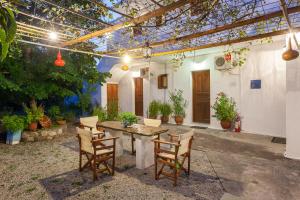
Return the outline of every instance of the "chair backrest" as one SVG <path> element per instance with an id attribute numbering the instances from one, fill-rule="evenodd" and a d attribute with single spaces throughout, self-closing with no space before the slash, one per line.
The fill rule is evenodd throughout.
<path id="1" fill-rule="evenodd" d="M 98 116 L 92 116 L 90 117 L 86 117 L 80 118 L 80 123 L 83 125 L 91 126 L 92 127 L 96 127 L 96 125 L 98 121 Z M 87 128 L 85 128 L 85 130 L 90 130 Z"/>
<path id="2" fill-rule="evenodd" d="M 194 134 L 194 129 L 193 129 L 189 131 L 188 132 L 183 134 L 179 134 L 178 142 L 179 140 L 180 142 L 180 146 L 178 152 L 179 155 L 181 155 L 185 153 L 189 152 L 190 148 L 190 141 L 192 138 Z"/>
<path id="3" fill-rule="evenodd" d="M 80 148 L 81 150 L 92 153 L 94 151 L 93 149 L 92 140 L 92 136 L 91 132 L 77 127 L 77 132 L 80 138 L 81 143 Z"/>
<path id="4" fill-rule="evenodd" d="M 161 124 L 161 120 L 153 119 L 144 118 L 144 125 L 149 126 L 155 127 L 159 127 Z"/>

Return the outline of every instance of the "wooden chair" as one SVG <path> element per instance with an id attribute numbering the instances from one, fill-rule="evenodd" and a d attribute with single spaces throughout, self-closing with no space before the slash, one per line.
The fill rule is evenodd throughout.
<path id="1" fill-rule="evenodd" d="M 97 178 L 98 180 L 97 174 L 106 171 L 112 175 L 114 175 L 115 163 L 116 137 L 107 138 L 103 139 L 97 139 L 93 138 L 91 133 L 88 131 L 81 128 L 77 128 L 77 131 L 78 135 L 77 135 L 79 142 L 79 171 L 82 171 L 84 168 L 89 167 L 93 172 L 93 178 L 94 182 Z M 85 155 L 87 159 L 87 161 L 82 167 L 82 156 Z M 106 141 L 111 141 L 113 145 L 104 145 L 106 144 L 102 143 Z M 110 169 L 108 162 L 110 160 L 111 160 L 112 158 L 112 165 Z M 101 164 L 106 168 L 103 169 L 99 168 Z"/>
<path id="2" fill-rule="evenodd" d="M 155 179 L 158 180 L 161 174 L 167 176 L 165 177 L 171 178 L 174 182 L 174 186 L 178 185 L 177 184 L 177 179 L 181 171 L 184 171 L 188 176 L 190 173 L 191 147 L 193 138 L 194 130 L 192 130 L 184 134 L 179 134 L 178 136 L 170 135 L 172 142 L 160 140 L 154 140 L 155 167 Z M 166 165 L 170 167 L 171 173 L 164 171 Z M 161 148 L 161 144 L 170 145 L 170 148 Z M 186 159 L 188 160 L 188 167 L 187 169 L 183 166 Z M 163 164 L 158 172 L 158 163 Z M 178 138 L 177 141 L 174 137 Z"/>
<path id="3" fill-rule="evenodd" d="M 144 118 L 144 125 L 149 126 L 156 127 L 160 127 L 161 123 L 161 120 L 153 119 Z M 133 134 L 131 134 L 131 144 L 132 150 L 132 154 L 133 156 L 135 152 L 134 148 L 134 145 L 135 139 Z M 159 140 L 159 135 L 158 138 Z"/>
<path id="4" fill-rule="evenodd" d="M 98 128 L 97 125 L 98 120 L 98 116 L 93 116 L 89 117 L 86 117 L 80 118 L 80 128 L 82 128 L 86 130 L 91 132 L 94 138 L 102 139 L 105 135 L 105 130 L 103 129 Z"/>

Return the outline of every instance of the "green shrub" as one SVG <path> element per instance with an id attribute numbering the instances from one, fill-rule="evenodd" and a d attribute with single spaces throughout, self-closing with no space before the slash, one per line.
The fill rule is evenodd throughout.
<path id="1" fill-rule="evenodd" d="M 118 120 L 119 112 L 119 108 L 118 101 L 113 101 L 107 104 L 107 120 L 112 121 Z"/>
<path id="2" fill-rule="evenodd" d="M 172 103 L 172 108 L 174 116 L 178 116 L 185 117 L 185 109 L 187 106 L 187 100 L 185 100 L 183 96 L 183 92 L 184 91 L 175 89 L 175 91 L 169 93 L 170 99 L 170 100 Z"/>
<path id="3" fill-rule="evenodd" d="M 119 116 L 125 126 L 132 125 L 132 124 L 137 123 L 137 121 L 138 119 L 136 115 L 130 112 L 124 112 L 119 115 L 121 116 Z"/>
<path id="4" fill-rule="evenodd" d="M 59 106 L 51 106 L 48 110 L 48 114 L 51 119 L 53 120 L 57 120 L 58 117 L 61 116 L 61 111 Z"/>
<path id="5" fill-rule="evenodd" d="M 68 111 L 63 114 L 65 120 L 67 120 L 69 122 L 74 122 L 76 119 L 76 115 L 74 111 Z"/>
<path id="6" fill-rule="evenodd" d="M 155 100 L 154 100 L 150 102 L 148 110 L 148 114 L 150 118 L 157 118 L 158 115 L 160 110 L 160 102 Z"/>
<path id="7" fill-rule="evenodd" d="M 107 113 L 105 109 L 100 106 L 96 106 L 98 107 L 94 107 L 93 110 L 92 115 L 94 116 L 98 116 L 98 120 L 101 121 L 105 121 L 107 118 Z"/>
<path id="8" fill-rule="evenodd" d="M 28 124 L 39 121 L 44 115 L 44 109 L 42 105 L 37 106 L 37 105 L 36 101 L 32 100 L 34 101 L 31 101 L 29 108 L 27 105 L 23 104 L 24 110 L 26 114 L 26 123 Z"/>
<path id="9" fill-rule="evenodd" d="M 236 104 L 233 99 L 228 97 L 223 93 L 219 93 L 213 106 L 212 107 L 215 112 L 214 118 L 215 117 L 220 121 L 230 121 L 232 122 L 235 118 L 237 114 L 236 109 Z"/>
<path id="10" fill-rule="evenodd" d="M 20 131 L 18 130 L 23 130 L 25 126 L 24 122 L 24 117 L 16 115 L 11 115 L 13 116 L 4 116 L 2 121 L 4 126 L 6 129 L 7 130 L 13 132 Z"/>
<path id="11" fill-rule="evenodd" d="M 168 103 L 162 103 L 160 106 L 160 113 L 161 115 L 166 117 L 170 115 L 172 112 L 172 108 L 170 104 Z"/>

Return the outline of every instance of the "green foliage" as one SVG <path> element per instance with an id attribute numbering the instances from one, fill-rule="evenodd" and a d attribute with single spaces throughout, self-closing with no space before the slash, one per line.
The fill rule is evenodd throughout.
<path id="1" fill-rule="evenodd" d="M 170 104 L 168 103 L 162 103 L 160 106 L 160 111 L 161 115 L 167 117 L 165 116 L 169 116 L 172 112 L 172 108 Z"/>
<path id="2" fill-rule="evenodd" d="M 63 120 L 64 118 L 62 114 L 59 106 L 51 106 L 48 110 L 48 115 L 49 115 L 51 119 L 56 120 Z"/>
<path id="3" fill-rule="evenodd" d="M 12 43 L 14 39 L 16 34 L 17 26 L 15 19 L 14 13 L 13 12 L 10 8 L 4 7 L 3 7 L 1 3 L 0 8 L 0 35 L 1 53 L 0 60 L 3 61 L 7 56 L 10 44 Z"/>
<path id="4" fill-rule="evenodd" d="M 74 122 L 76 119 L 76 115 L 74 111 L 68 111 L 63 114 L 65 120 L 69 122 Z"/>
<path id="5" fill-rule="evenodd" d="M 159 115 L 160 107 L 160 102 L 155 100 L 154 100 L 152 101 L 151 101 L 149 105 L 148 112 L 150 118 L 157 118 L 158 113 Z"/>
<path id="6" fill-rule="evenodd" d="M 42 105 L 37 106 L 37 104 L 35 100 L 31 100 L 29 108 L 26 104 L 23 104 L 23 107 L 26 114 L 26 123 L 29 124 L 35 122 L 36 122 L 41 119 L 44 115 L 44 109 Z"/>
<path id="7" fill-rule="evenodd" d="M 120 109 L 119 108 L 118 101 L 113 101 L 107 104 L 107 120 L 109 121 L 113 121 L 118 120 L 119 114 Z"/>
<path id="8" fill-rule="evenodd" d="M 236 109 L 236 104 L 233 99 L 228 97 L 223 93 L 221 93 L 223 92 L 219 93 L 213 106 L 212 107 L 215 112 L 215 114 L 214 116 L 220 121 L 230 121 L 232 122 L 235 118 L 237 114 Z"/>
<path id="9" fill-rule="evenodd" d="M 93 110 L 92 115 L 94 116 L 98 116 L 98 120 L 101 122 L 106 120 L 107 118 L 107 111 L 103 108 L 100 106 L 96 106 L 98 107 L 94 107 Z"/>
<path id="10" fill-rule="evenodd" d="M 180 116 L 185 117 L 185 109 L 187 106 L 187 100 L 185 100 L 183 96 L 183 92 L 184 91 L 175 89 L 175 91 L 169 93 L 170 100 L 172 103 L 172 108 L 174 116 Z"/>
<path id="11" fill-rule="evenodd" d="M 5 106 L 20 107 L 23 102 L 27 102 L 31 99 L 35 99 L 44 102 L 45 105 L 60 105 L 66 97 L 68 97 L 79 94 L 80 98 L 82 101 L 78 106 L 84 111 L 89 110 L 90 106 L 90 92 L 97 86 L 95 85 L 104 83 L 106 78 L 111 76 L 109 73 L 99 73 L 95 67 L 96 63 L 94 57 L 82 54 L 67 52 L 62 52 L 63 59 L 65 60 L 66 64 L 64 68 L 55 67 L 53 63 L 56 58 L 57 50 L 43 48 L 41 47 L 33 47 L 26 45 L 21 45 L 18 43 L 12 43 L 8 56 L 0 66 L 0 96 L 4 96 L 8 97 L 0 101 L 0 106 Z M 92 89 L 88 90 L 86 95 L 82 94 L 84 82 L 90 85 Z"/>
<path id="12" fill-rule="evenodd" d="M 128 126 L 129 124 L 129 126 L 135 123 L 137 123 L 138 119 L 136 115 L 130 112 L 124 112 L 119 115 L 121 116 L 119 116 L 122 121 L 124 125 Z"/>
<path id="13" fill-rule="evenodd" d="M 13 132 L 20 131 L 18 130 L 23 130 L 25 125 L 24 122 L 24 117 L 16 115 L 11 115 L 13 116 L 4 116 L 2 120 L 3 123 L 5 128 L 6 128 L 6 130 Z"/>

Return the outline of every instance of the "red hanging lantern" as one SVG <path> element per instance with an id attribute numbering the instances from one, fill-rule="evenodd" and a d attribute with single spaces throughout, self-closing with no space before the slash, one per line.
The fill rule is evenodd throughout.
<path id="1" fill-rule="evenodd" d="M 225 53 L 225 61 L 228 61 L 226 62 L 231 61 L 231 53 L 227 53 L 226 55 Z"/>
<path id="2" fill-rule="evenodd" d="M 60 49 L 57 55 L 57 58 L 54 63 L 55 66 L 60 67 L 64 67 L 65 63 L 65 62 L 62 58 L 60 51 Z"/>

